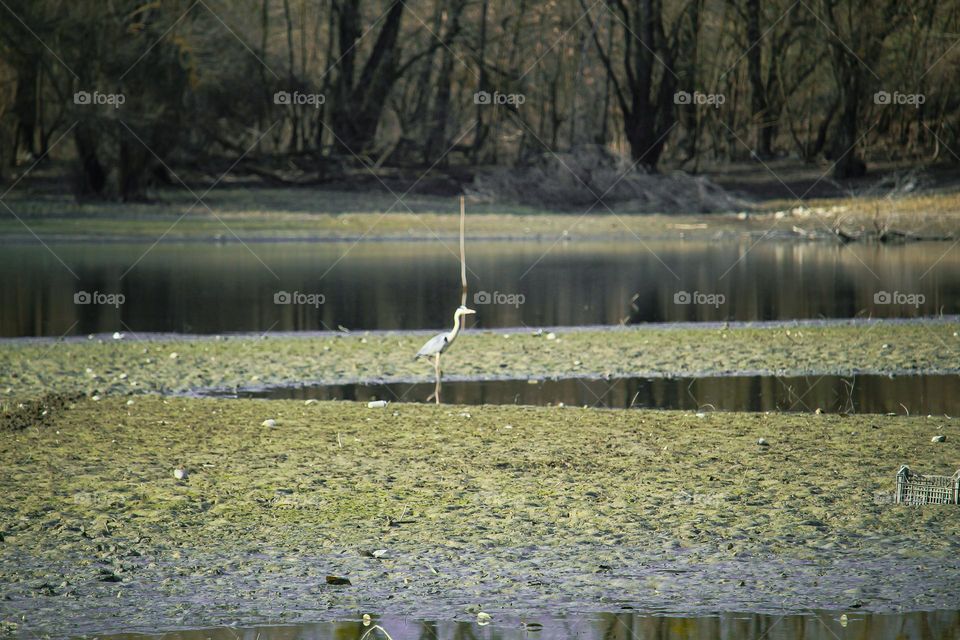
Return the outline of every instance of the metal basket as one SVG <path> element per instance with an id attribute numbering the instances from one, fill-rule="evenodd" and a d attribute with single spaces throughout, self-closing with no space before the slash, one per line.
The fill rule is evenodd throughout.
<path id="1" fill-rule="evenodd" d="M 897 474 L 896 503 L 915 505 L 930 504 L 960 504 L 960 470 L 951 476 L 925 475 L 911 471 L 908 466 L 902 465 Z"/>

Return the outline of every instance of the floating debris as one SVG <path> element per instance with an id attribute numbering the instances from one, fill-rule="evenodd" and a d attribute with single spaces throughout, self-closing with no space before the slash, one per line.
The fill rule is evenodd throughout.
<path id="1" fill-rule="evenodd" d="M 178 480 L 186 480 L 188 477 L 188 471 L 183 467 L 178 467 L 174 469 L 173 474 L 174 478 Z"/>
<path id="2" fill-rule="evenodd" d="M 367 403 L 367 408 L 383 408 L 387 406 L 388 402 L 384 400 L 375 400 Z"/>

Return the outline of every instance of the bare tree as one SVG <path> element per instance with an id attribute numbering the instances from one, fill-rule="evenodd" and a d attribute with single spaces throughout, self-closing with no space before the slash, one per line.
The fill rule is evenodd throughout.
<path id="1" fill-rule="evenodd" d="M 650 170 L 655 169 L 666 142 L 666 136 L 675 123 L 674 95 L 678 78 L 673 68 L 677 53 L 679 17 L 669 30 L 665 29 L 663 7 L 660 0 L 609 0 L 609 10 L 615 12 L 618 18 L 613 24 L 613 28 L 620 28 L 623 45 L 619 70 L 613 59 L 614 52 L 603 45 L 590 16 L 586 18 L 594 44 L 609 79 L 623 119 L 624 132 L 634 161 Z M 579 0 L 583 9 L 589 13 L 586 0 Z"/>

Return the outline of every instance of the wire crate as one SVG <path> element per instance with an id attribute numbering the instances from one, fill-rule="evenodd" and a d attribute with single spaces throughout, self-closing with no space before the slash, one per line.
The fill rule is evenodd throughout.
<path id="1" fill-rule="evenodd" d="M 902 465 L 897 474 L 896 503 L 915 505 L 930 504 L 960 504 L 960 470 L 951 476 L 925 475 L 910 470 L 907 465 Z"/>

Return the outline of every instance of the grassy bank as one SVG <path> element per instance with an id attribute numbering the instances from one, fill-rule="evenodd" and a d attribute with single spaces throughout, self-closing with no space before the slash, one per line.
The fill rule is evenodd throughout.
<path id="1" fill-rule="evenodd" d="M 343 192 L 313 189 L 248 189 L 221 186 L 204 198 L 209 209 L 182 189 L 161 192 L 153 204 L 77 203 L 67 195 L 36 196 L 18 190 L 5 200 L 16 215 L 0 215 L 0 240 L 35 240 L 34 233 L 46 239 L 105 239 L 182 240 L 349 239 L 363 238 L 424 239 L 455 237 L 458 232 L 457 202 L 455 197 L 411 195 L 398 204 L 396 196 L 381 192 Z M 474 238 L 555 238 L 565 234 L 572 238 L 606 238 L 623 236 L 712 238 L 717 236 L 748 234 L 756 237 L 833 238 L 835 227 L 852 236 L 873 239 L 882 231 L 893 231 L 919 238 L 960 237 L 960 194 L 949 192 L 895 198 L 844 198 L 797 202 L 783 200 L 758 203 L 748 211 L 719 214 L 661 215 L 632 215 L 598 206 L 586 215 L 550 213 L 526 207 L 469 202 L 469 235 Z"/>
<path id="2" fill-rule="evenodd" d="M 0 512 L 0 584 L 7 596 L 0 609 L 19 630 L 82 633 L 122 624 L 128 628 L 284 620 L 288 610 L 313 619 L 391 611 L 414 615 L 442 612 L 445 618 L 469 611 L 516 612 L 564 608 L 617 609 L 622 605 L 684 612 L 806 607 L 887 609 L 954 607 L 960 509 L 944 506 L 919 509 L 888 504 L 895 471 L 905 461 L 927 472 L 950 473 L 958 467 L 960 431 L 952 419 L 726 414 L 539 408 L 406 405 L 373 410 L 357 403 L 140 398 L 79 401 L 52 408 L 42 421 L 0 437 L 4 505 Z M 350 579 L 351 585 L 328 585 L 327 575 Z M 190 475 L 180 482 L 171 473 L 180 464 Z M 931 435 L 947 435 L 946 443 L 931 444 Z"/>
<path id="3" fill-rule="evenodd" d="M 960 324 L 949 322 L 876 323 L 720 328 L 687 327 L 557 331 L 553 337 L 528 330 L 516 333 L 467 332 L 443 360 L 447 378 L 619 377 L 623 376 L 686 377 L 713 375 L 772 375 L 787 376 L 864 373 L 956 373 L 960 346 Z M 12 400 L 37 397 L 47 393 L 122 394 L 153 392 L 181 392 L 200 387 L 246 387 L 313 382 L 392 381 L 432 381 L 432 364 L 411 359 L 427 336 L 420 333 L 286 337 L 247 337 L 153 340 L 0 341 L 0 399 Z"/>

